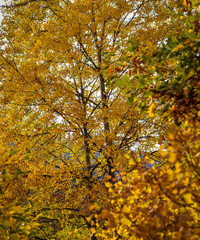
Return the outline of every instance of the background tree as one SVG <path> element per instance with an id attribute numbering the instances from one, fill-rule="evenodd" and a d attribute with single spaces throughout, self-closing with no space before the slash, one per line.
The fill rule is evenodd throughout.
<path id="1" fill-rule="evenodd" d="M 140 56 L 140 61 L 133 67 L 131 79 L 125 83 L 130 95 L 130 101 L 134 98 L 136 93 L 141 93 L 143 102 L 139 103 L 140 108 L 148 114 L 152 118 L 159 118 L 161 122 L 167 121 L 170 127 L 167 136 L 160 135 L 160 139 L 166 141 L 162 143 L 158 152 L 160 160 L 164 158 L 166 162 L 158 167 L 143 170 L 139 169 L 134 170 L 132 174 L 125 174 L 123 181 L 116 184 L 114 189 L 110 189 L 110 193 L 113 198 L 105 209 L 99 216 L 99 222 L 102 219 L 108 219 L 108 229 L 102 231 L 101 236 L 106 236 L 109 234 L 116 239 L 119 234 L 126 239 L 198 239 L 199 235 L 199 215 L 200 211 L 199 200 L 199 123 L 199 32 L 199 5 L 198 1 L 178 1 L 172 3 L 171 8 L 179 14 L 174 18 L 179 20 L 179 26 L 176 26 L 174 33 L 169 35 L 162 43 L 151 48 L 147 47 Z M 136 41 L 132 41 L 132 46 L 137 43 L 139 45 Z M 131 156 L 128 164 L 132 164 Z M 136 73 L 139 67 L 140 74 Z M 119 80 L 118 86 L 122 83 Z"/>

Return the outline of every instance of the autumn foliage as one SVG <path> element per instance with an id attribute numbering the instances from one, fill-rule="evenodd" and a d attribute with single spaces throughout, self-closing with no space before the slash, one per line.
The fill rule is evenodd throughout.
<path id="1" fill-rule="evenodd" d="M 199 240 L 200 230 L 200 142 L 199 55 L 199 5 L 197 0 L 183 1 L 82 0 L 66 1 L 59 0 L 37 1 L 13 1 L 2 7 L 3 18 L 1 26 L 0 79 L 0 130 L 0 231 L 1 239 L 89 239 L 93 240 L 106 239 L 175 239 Z"/>

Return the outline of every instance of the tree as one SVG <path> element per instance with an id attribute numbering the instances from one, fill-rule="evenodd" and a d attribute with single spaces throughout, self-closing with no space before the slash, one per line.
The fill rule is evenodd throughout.
<path id="1" fill-rule="evenodd" d="M 162 11 L 165 1 L 58 1 L 38 1 L 18 2 L 4 9 L 4 20 L 1 30 L 2 34 L 1 41 L 1 106 L 3 110 L 1 118 L 2 127 L 1 148 L 4 153 L 1 164 L 2 170 L 9 174 L 9 181 L 4 177 L 5 181 L 2 185 L 2 206 L 19 201 L 26 206 L 27 200 L 33 202 L 34 206 L 27 215 L 27 221 L 39 223 L 40 228 L 36 233 L 29 231 L 29 237 L 45 238 L 49 236 L 56 236 L 56 229 L 62 230 L 67 224 L 65 220 L 81 218 L 81 222 L 76 222 L 77 227 L 86 224 L 90 231 L 91 239 L 96 239 L 99 230 L 96 215 L 102 214 L 102 210 L 110 198 L 106 187 L 114 185 L 125 172 L 132 171 L 138 164 L 142 167 L 138 162 L 142 156 L 152 154 L 153 146 L 157 141 L 157 135 L 165 130 L 159 121 L 142 114 L 136 103 L 142 97 L 138 95 L 134 104 L 128 105 L 119 87 L 115 86 L 116 79 L 126 80 L 125 74 L 131 68 L 130 64 L 125 64 L 125 53 L 133 35 L 140 39 L 142 45 L 150 41 L 156 42 L 164 37 L 170 24 L 166 24 L 169 13 Z M 134 149 L 132 166 L 127 165 L 127 160 L 123 158 L 134 145 Z M 141 144 L 138 151 L 136 149 L 137 144 Z M 12 232 L 12 227 L 8 226 L 8 231 Z M 103 227 L 105 222 L 102 217 Z M 68 220 L 69 226 L 72 220 Z"/>
<path id="2" fill-rule="evenodd" d="M 168 122 L 170 127 L 168 133 L 164 136 L 160 135 L 160 138 L 165 140 L 161 145 L 158 152 L 160 159 L 165 159 L 159 167 L 148 169 L 136 169 L 133 174 L 126 174 L 121 182 L 117 183 L 114 189 L 110 189 L 112 199 L 108 205 L 100 215 L 99 220 L 104 219 L 108 219 L 108 229 L 101 232 L 102 236 L 110 234 L 110 238 L 119 234 L 126 239 L 199 239 L 199 215 L 200 211 L 199 200 L 199 114 L 200 107 L 199 103 L 199 7 L 198 1 L 177 1 L 171 3 L 171 9 L 175 9 L 177 15 L 174 15 L 175 20 L 179 19 L 179 24 L 174 31 L 173 35 L 171 34 L 159 45 L 149 48 L 149 46 L 140 53 L 140 59 L 132 70 L 132 78 L 128 81 L 126 87 L 130 96 L 130 101 L 134 97 L 136 92 L 143 96 L 143 103 L 139 103 L 140 108 L 148 114 L 152 118 L 159 118 L 161 122 Z M 136 45 L 137 41 L 132 41 L 132 46 Z M 136 73 L 138 67 L 141 73 Z M 132 164 L 131 155 L 130 157 L 130 164 Z M 118 86 L 122 83 L 119 80 Z M 133 47 L 131 51 L 136 49 Z"/>

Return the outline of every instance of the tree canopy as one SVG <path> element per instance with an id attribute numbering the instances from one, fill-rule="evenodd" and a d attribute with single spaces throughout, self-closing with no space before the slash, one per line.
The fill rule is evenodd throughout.
<path id="1" fill-rule="evenodd" d="M 0 84 L 1 131 L 0 142 L 1 157 L 0 162 L 0 233 L 3 239 L 89 239 L 197 239 L 200 233 L 199 218 L 200 209 L 199 202 L 199 179 L 200 175 L 199 154 L 199 124 L 200 112 L 199 89 L 199 1 L 115 0 L 75 0 L 71 1 L 61 0 L 40 1 L 12 1 L 6 5 L 2 6 L 4 18 L 1 25 Z"/>

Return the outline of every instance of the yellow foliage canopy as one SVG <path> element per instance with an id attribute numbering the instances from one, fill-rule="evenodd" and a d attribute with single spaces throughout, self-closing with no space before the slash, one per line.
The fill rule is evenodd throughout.
<path id="1" fill-rule="evenodd" d="M 166 1 L 79 0 L 71 1 L 49 1 L 15 1 L 11 6 L 4 9 L 4 18 L 1 28 L 0 46 L 1 45 L 0 62 L 1 66 L 0 103 L 1 114 L 0 123 L 1 134 L 0 139 L 0 194 L 0 228 L 0 232 L 5 240 L 8 235 L 12 239 L 28 238 L 83 239 L 156 239 L 194 239 L 199 233 L 199 165 L 198 158 L 199 136 L 196 132 L 200 125 L 188 118 L 188 125 L 180 129 L 171 121 L 167 122 L 163 119 L 156 116 L 156 102 L 151 104 L 147 111 L 142 112 L 137 103 L 143 100 L 142 95 L 136 95 L 131 104 L 127 104 L 127 97 L 123 92 L 135 72 L 139 74 L 144 71 L 142 56 L 143 47 L 148 51 L 154 49 L 173 24 L 167 21 L 171 13 L 165 10 Z M 135 86 L 139 84 L 139 79 L 134 79 Z M 117 80 L 122 83 L 116 85 Z M 169 136 L 169 129 L 173 132 Z"/>

